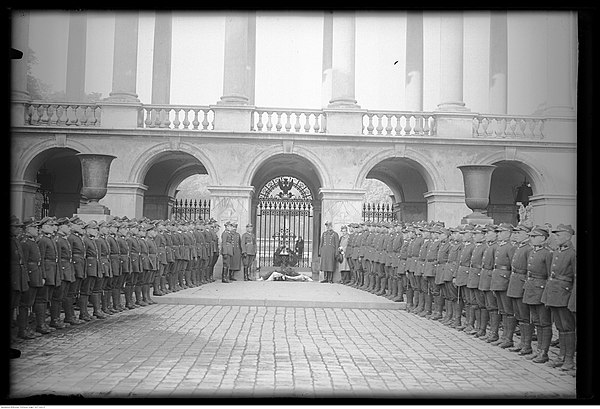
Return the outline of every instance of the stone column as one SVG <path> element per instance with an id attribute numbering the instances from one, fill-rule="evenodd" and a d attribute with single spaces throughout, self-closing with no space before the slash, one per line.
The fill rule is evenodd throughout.
<path id="1" fill-rule="evenodd" d="M 110 208 L 113 216 L 126 216 L 129 218 L 141 218 L 143 215 L 144 199 L 144 192 L 149 188 L 145 185 L 136 183 L 120 182 L 108 182 L 106 196 L 99 202 L 102 204 Z"/>
<path id="2" fill-rule="evenodd" d="M 464 182 L 465 200 L 466 205 L 473 211 L 470 215 L 466 216 L 462 219 L 461 223 L 486 224 L 493 223 L 493 219 L 489 217 L 485 214 L 489 201 L 491 178 L 493 172 L 496 166 L 492 165 L 464 165 L 458 167 L 462 173 Z"/>
<path id="3" fill-rule="evenodd" d="M 85 101 L 85 78 L 86 56 L 87 20 L 87 14 L 83 11 L 71 11 L 69 19 L 69 30 L 68 39 L 67 62 L 66 85 L 66 97 L 68 102 Z"/>
<path id="4" fill-rule="evenodd" d="M 463 192 L 453 191 L 429 191 L 424 194 L 424 196 L 427 200 L 427 218 L 430 220 L 441 221 L 445 223 L 445 226 L 456 226 L 460 224 L 464 214 L 470 210 L 465 203 L 465 197 Z"/>
<path id="5" fill-rule="evenodd" d="M 329 11 L 324 11 L 323 30 L 323 42 L 322 65 L 322 108 L 326 108 L 332 98 L 332 58 L 333 36 L 333 14 Z"/>
<path id="6" fill-rule="evenodd" d="M 152 89 L 152 93 L 151 104 L 170 104 L 171 68 L 172 34 L 172 13 L 169 11 L 157 11 L 155 15 L 154 43 L 153 58 Z"/>
<path id="7" fill-rule="evenodd" d="M 117 12 L 115 15 L 115 26 L 114 49 L 112 91 L 110 92 L 108 100 L 115 102 L 140 102 L 136 93 L 137 65 L 138 33 L 139 16 L 137 12 Z"/>
<path id="8" fill-rule="evenodd" d="M 423 11 L 408 11 L 407 16 L 406 41 L 406 78 L 405 82 L 406 102 L 406 109 L 409 111 L 414 111 L 418 112 L 423 110 Z"/>
<path id="9" fill-rule="evenodd" d="M 31 99 L 27 89 L 27 61 L 29 57 L 29 23 L 30 19 L 28 11 L 13 11 L 11 18 L 12 30 L 11 47 L 23 53 L 21 59 L 11 59 L 11 98 L 12 102 L 11 107 L 11 125 L 16 126 L 23 125 L 25 120 L 25 108 L 24 104 Z"/>
<path id="10" fill-rule="evenodd" d="M 339 235 L 341 225 L 346 225 L 349 223 L 362 221 L 362 205 L 364 201 L 365 189 L 358 190 L 330 189 L 320 188 L 319 193 L 321 200 L 321 232 L 325 230 L 324 222 L 329 221 L 333 222 L 333 228 Z M 333 281 L 338 282 L 341 277 L 340 271 L 335 271 Z M 318 253 L 318 247 L 315 247 L 315 258 Z"/>
<path id="11" fill-rule="evenodd" d="M 333 12 L 332 31 L 332 38 L 333 42 L 332 55 L 332 96 L 328 108 L 342 108 L 346 109 L 361 108 L 357 104 L 355 97 L 355 13 L 351 11 Z"/>
<path id="12" fill-rule="evenodd" d="M 574 61 L 576 57 L 576 42 L 577 36 L 576 23 L 572 12 L 548 11 L 546 17 L 546 33 L 547 37 L 546 56 L 547 78 L 547 105 L 545 113 L 552 116 L 575 116 L 573 100 L 575 84 Z"/>
<path id="13" fill-rule="evenodd" d="M 442 13 L 441 20 L 440 42 L 441 56 L 441 86 L 440 95 L 441 101 L 438 107 L 438 111 L 463 111 L 468 110 L 463 101 L 463 37 L 464 33 L 463 24 L 463 12 L 449 12 L 447 13 Z"/>
<path id="14" fill-rule="evenodd" d="M 35 216 L 35 199 L 37 190 L 40 184 L 22 180 L 19 181 L 11 181 L 10 186 L 10 199 L 11 213 L 18 217 L 21 220 L 26 220 Z"/>
<path id="15" fill-rule="evenodd" d="M 508 50 L 507 27 L 507 11 L 492 11 L 490 19 L 490 40 L 489 85 L 490 89 L 489 98 L 489 112 L 493 114 L 507 114 L 507 98 Z"/>
<path id="16" fill-rule="evenodd" d="M 577 230 L 576 226 L 577 218 L 577 199 L 576 195 L 564 194 L 553 194 L 546 193 L 530 196 L 530 203 L 532 207 L 531 214 L 532 220 L 535 225 L 542 225 L 545 223 L 551 223 L 555 228 L 559 223 L 570 224 Z"/>

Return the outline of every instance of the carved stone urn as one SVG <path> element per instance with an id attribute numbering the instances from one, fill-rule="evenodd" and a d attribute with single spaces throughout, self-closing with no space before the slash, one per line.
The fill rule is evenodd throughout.
<path id="1" fill-rule="evenodd" d="M 461 171 L 463 175 L 465 198 L 465 204 L 474 212 L 462 219 L 462 223 L 486 224 L 493 223 L 493 219 L 485 215 L 489 200 L 491 177 L 496 165 L 464 165 L 458 167 Z"/>
<path id="2" fill-rule="evenodd" d="M 81 194 L 89 201 L 78 209 L 78 213 L 91 214 L 100 214 L 105 215 L 110 214 L 110 210 L 97 202 L 107 194 L 107 186 L 111 162 L 117 157 L 103 154 L 80 154 L 75 154 L 79 159 L 81 164 L 82 174 L 82 185 Z"/>

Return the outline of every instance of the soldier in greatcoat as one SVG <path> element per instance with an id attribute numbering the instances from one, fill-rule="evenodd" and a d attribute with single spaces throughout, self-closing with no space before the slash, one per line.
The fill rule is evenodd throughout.
<path id="1" fill-rule="evenodd" d="M 485 232 L 486 247 L 483 254 L 481 272 L 478 290 L 483 293 L 485 304 L 485 309 L 480 312 L 481 321 L 480 330 L 474 336 L 489 343 L 496 342 L 499 338 L 498 333 L 500 321 L 500 317 L 498 310 L 497 299 L 490 289 L 495 257 L 495 253 L 497 246 L 496 240 L 497 238 L 496 226 L 492 225 L 485 225 Z M 487 324 L 489 320 L 491 332 L 487 333 Z"/>
<path id="2" fill-rule="evenodd" d="M 441 242 L 439 239 L 439 226 L 434 225 L 430 229 L 430 235 L 423 266 L 422 287 L 422 291 L 424 294 L 424 309 L 418 315 L 421 317 L 428 317 L 432 314 L 433 298 L 437 295 L 436 290 L 435 281 L 437 258 Z"/>
<path id="3" fill-rule="evenodd" d="M 66 325 L 60 321 L 60 314 L 67 301 L 66 300 L 71 283 L 75 281 L 75 277 L 72 265 L 73 261 L 71 246 L 67 238 L 70 234 L 69 218 L 64 217 L 57 220 L 57 231 L 55 240 L 58 253 L 58 268 L 61 281 L 61 285 L 56 287 L 51 302 L 51 315 L 50 326 L 59 329 L 63 329 Z M 65 308 L 65 319 L 68 323 L 67 316 L 68 318 L 67 308 Z"/>
<path id="4" fill-rule="evenodd" d="M 529 255 L 527 269 L 527 280 L 524 285 L 523 303 L 530 305 L 531 318 L 533 323 L 536 327 L 537 337 L 537 350 L 532 360 L 536 363 L 543 363 L 549 361 L 548 352 L 552 337 L 552 322 L 550 309 L 543 304 L 542 299 L 542 295 L 552 270 L 552 262 L 553 258 L 552 253 L 544 244 L 550 233 L 543 227 L 539 226 L 535 226 L 529 233 L 532 249 Z"/>
<path id="5" fill-rule="evenodd" d="M 138 239 L 140 246 L 140 263 L 141 271 L 139 275 L 139 282 L 138 284 L 140 288 L 142 306 L 144 304 L 149 305 L 155 303 L 149 299 L 149 291 L 151 271 L 150 257 L 147 238 L 146 238 L 148 226 L 144 223 L 140 223 L 138 230 Z"/>
<path id="6" fill-rule="evenodd" d="M 231 262 L 229 270 L 229 281 L 237 281 L 234 276 L 237 271 L 241 270 L 242 262 L 241 236 L 238 231 L 238 223 L 234 221 L 231 224 L 231 233 L 233 236 L 233 254 L 231 258 Z"/>
<path id="7" fill-rule="evenodd" d="M 336 268 L 336 256 L 339 246 L 339 235 L 333 229 L 333 224 L 330 220 L 325 222 L 326 229 L 322 234 L 318 255 L 320 258 L 320 269 L 324 272 L 325 278 L 321 282 L 333 283 L 333 273 Z"/>
<path id="8" fill-rule="evenodd" d="M 44 287 L 44 280 L 40 269 L 41 259 L 40 253 L 36 241 L 39 235 L 37 222 L 32 220 L 23 224 L 15 217 L 11 217 L 11 282 L 12 284 L 11 309 L 18 308 L 17 322 L 18 330 L 17 337 L 23 339 L 32 339 L 36 338 L 36 334 L 29 326 L 29 311 L 34 305 L 36 297 L 37 291 Z M 23 225 L 26 233 L 19 239 L 19 231 Z"/>
<path id="9" fill-rule="evenodd" d="M 155 239 L 157 232 L 155 223 L 150 223 L 145 227 L 146 231 L 145 243 L 148 249 L 148 256 L 149 272 L 147 277 L 145 286 L 142 290 L 146 297 L 147 301 L 151 304 L 156 304 L 156 301 L 153 300 L 150 293 L 150 287 L 155 285 L 158 286 L 156 279 L 156 275 L 158 274 L 159 263 L 158 256 L 158 248 Z M 159 288 L 156 286 L 155 290 Z"/>
<path id="10" fill-rule="evenodd" d="M 442 273 L 443 285 L 443 294 L 446 307 L 446 313 L 444 317 L 440 322 L 447 326 L 452 326 L 454 323 L 454 314 L 457 309 L 456 303 L 458 298 L 458 291 L 453 281 L 454 281 L 459 265 L 459 259 L 463 244 L 462 241 L 462 225 L 455 228 L 450 228 L 451 235 L 450 246 L 448 252 L 448 258 Z"/>
<path id="11" fill-rule="evenodd" d="M 62 304 L 65 309 L 65 315 L 67 315 L 66 311 L 67 307 L 70 311 L 68 315 L 69 319 L 65 318 L 65 322 L 67 322 L 71 325 L 77 325 L 85 322 L 81 317 L 75 317 L 75 304 L 80 306 L 80 293 L 83 280 L 86 276 L 85 262 L 86 252 L 86 248 L 84 240 L 85 231 L 83 230 L 84 222 L 75 216 L 70 221 L 71 232 L 67 239 L 71 247 L 73 264 L 72 265 L 75 281 L 68 286 L 66 302 Z"/>
<path id="12" fill-rule="evenodd" d="M 250 222 L 246 226 L 246 231 L 241 237 L 241 244 L 242 260 L 244 271 L 244 281 L 250 281 L 254 274 L 254 263 L 256 256 L 256 236 L 253 231 L 253 226 Z"/>
<path id="13" fill-rule="evenodd" d="M 485 309 L 485 303 L 482 292 L 478 289 L 481 274 L 483 254 L 485 250 L 485 235 L 484 226 L 476 226 L 473 232 L 473 240 L 475 244 L 471 259 L 471 265 L 466 287 L 466 298 L 467 320 L 468 318 L 467 327 L 463 330 L 472 336 L 480 330 L 475 325 L 481 326 L 481 309 Z"/>
<path id="14" fill-rule="evenodd" d="M 36 331 L 43 333 L 41 330 L 45 327 L 47 332 L 55 329 L 46 325 L 45 320 L 45 313 L 48 302 L 52 303 L 54 292 L 57 286 L 61 285 L 60 274 L 58 268 L 58 250 L 56 244 L 56 234 L 57 227 L 55 218 L 51 217 L 46 217 L 40 221 L 41 234 L 37 242 L 39 247 L 42 261 L 41 266 L 45 283 L 44 285 L 45 291 L 37 293 L 43 295 L 43 300 L 41 299 L 35 303 L 43 305 L 44 319 L 43 324 L 37 326 Z M 41 313 L 41 307 L 37 306 L 34 308 L 40 308 Z"/>
<path id="15" fill-rule="evenodd" d="M 110 299 L 112 295 L 112 289 L 111 284 L 113 276 L 112 270 L 112 266 L 110 258 L 110 246 L 107 238 L 109 234 L 109 223 L 105 221 L 101 221 L 98 225 L 98 236 L 96 239 L 99 251 L 99 279 L 97 284 L 101 289 L 99 295 L 100 299 L 101 311 L 104 315 L 112 315 L 117 312 L 113 310 L 112 311 Z"/>
<path id="16" fill-rule="evenodd" d="M 461 232 L 463 244 L 459 258 L 459 264 L 454 283 L 457 288 L 457 293 L 458 299 L 456 305 L 456 309 L 454 313 L 454 323 L 453 327 L 461 332 L 466 328 L 466 324 L 461 321 L 463 308 L 466 302 L 466 287 L 471 266 L 471 261 L 472 255 L 475 245 L 473 242 L 473 235 L 474 225 L 467 224 Z M 470 316 L 470 312 L 467 308 L 467 321 Z"/>
<path id="17" fill-rule="evenodd" d="M 443 294 L 444 282 L 444 272 L 448 259 L 451 245 L 449 239 L 450 230 L 444 227 L 439 229 L 438 234 L 439 246 L 434 264 L 435 274 L 434 281 L 435 289 L 432 293 L 434 304 L 434 313 L 428 318 L 434 320 L 439 320 L 443 318 L 444 300 Z"/>
<path id="18" fill-rule="evenodd" d="M 154 278 L 153 291 L 153 296 L 162 296 L 168 293 L 166 273 L 168 270 L 169 262 L 167 256 L 168 251 L 170 255 L 170 248 L 167 250 L 167 240 L 165 234 L 166 228 L 162 221 L 158 221 L 156 224 L 156 234 L 154 239 L 157 249 L 157 255 L 158 269 Z"/>
<path id="19" fill-rule="evenodd" d="M 576 272 L 576 253 L 571 239 L 575 232 L 571 225 L 559 224 L 554 230 L 557 247 L 553 253 L 551 271 L 541 299 L 545 306 L 550 308 L 552 319 L 559 333 L 559 340 L 560 352 L 558 357 L 552 362 L 551 366 L 560 367 L 564 371 L 572 370 L 575 366 L 574 358 L 576 343 L 576 332 L 575 317 L 569 306 L 571 295 L 575 287 L 574 281 Z"/>
<path id="20" fill-rule="evenodd" d="M 122 312 L 125 308 L 121 303 L 121 292 L 124 286 L 124 276 L 122 270 L 120 256 L 120 249 L 118 241 L 118 229 L 120 225 L 119 220 L 113 220 L 108 225 L 108 234 L 106 234 L 105 238 L 109 248 L 109 257 L 112 277 L 110 279 L 110 297 L 112 300 L 112 306 L 110 306 L 110 310 L 114 313 Z"/>
<path id="21" fill-rule="evenodd" d="M 221 248 L 220 252 L 222 256 L 223 269 L 222 270 L 222 283 L 230 283 L 230 274 L 229 270 L 231 265 L 231 260 L 233 256 L 234 249 L 234 236 L 232 232 L 232 226 L 230 222 L 225 222 L 224 226 L 225 228 L 221 236 Z"/>

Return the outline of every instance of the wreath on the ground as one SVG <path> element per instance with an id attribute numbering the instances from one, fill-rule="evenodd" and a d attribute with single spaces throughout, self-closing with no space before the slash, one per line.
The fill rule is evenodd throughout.
<path id="1" fill-rule="evenodd" d="M 282 267 L 291 266 L 289 267 L 297 266 L 299 259 L 297 255 L 293 250 L 286 246 L 281 246 L 276 249 L 273 255 L 273 265 L 276 267 Z"/>

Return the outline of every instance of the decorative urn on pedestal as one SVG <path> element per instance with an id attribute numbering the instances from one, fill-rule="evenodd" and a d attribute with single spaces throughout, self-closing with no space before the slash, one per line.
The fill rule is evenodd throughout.
<path id="1" fill-rule="evenodd" d="M 76 154 L 80 161 L 82 172 L 82 185 L 81 194 L 88 199 L 87 203 L 78 208 L 77 213 L 82 214 L 109 215 L 110 211 L 107 207 L 97 203 L 107 194 L 107 186 L 110 167 L 111 163 L 116 157 L 111 155 L 99 154 L 81 154 Z"/>
<path id="2" fill-rule="evenodd" d="M 492 174 L 496 166 L 494 165 L 464 165 L 458 167 L 461 171 L 463 176 L 465 195 L 465 203 L 473 212 L 469 215 L 465 216 L 461 221 L 462 224 L 472 223 L 473 224 L 489 224 L 493 223 L 493 219 L 486 215 L 486 210 L 489 203 L 489 198 L 491 179 Z"/>

